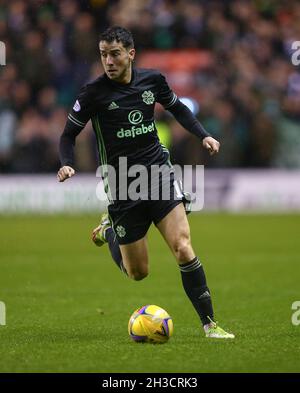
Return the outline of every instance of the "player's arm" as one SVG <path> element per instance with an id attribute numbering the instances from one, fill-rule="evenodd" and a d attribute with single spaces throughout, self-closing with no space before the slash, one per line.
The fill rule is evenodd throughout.
<path id="1" fill-rule="evenodd" d="M 74 150 L 76 138 L 85 126 L 90 117 L 90 106 L 88 103 L 87 88 L 82 88 L 78 98 L 75 103 L 72 110 L 69 114 L 65 127 L 60 139 L 59 148 L 59 154 L 60 158 L 61 166 L 57 174 L 57 178 L 60 183 L 71 177 L 75 174 L 74 165 Z"/>
<path id="2" fill-rule="evenodd" d="M 211 155 L 218 153 L 220 147 L 220 143 L 209 134 L 188 107 L 182 103 L 178 98 L 175 103 L 168 109 L 182 126 L 190 132 L 195 135 L 202 140 L 202 144 L 205 149 L 209 150 Z"/>
<path id="3" fill-rule="evenodd" d="M 202 140 L 202 144 L 205 149 L 209 150 L 211 155 L 218 153 L 220 147 L 220 143 L 209 134 L 189 108 L 180 101 L 176 95 L 170 88 L 165 80 L 164 76 L 160 75 L 160 91 L 158 101 L 163 105 L 165 109 L 172 113 L 176 120 L 187 130 Z"/>
<path id="4" fill-rule="evenodd" d="M 75 174 L 74 165 L 74 150 L 75 142 L 77 135 L 82 131 L 83 127 L 74 126 L 70 120 L 68 119 L 62 135 L 61 136 L 59 146 L 59 152 L 61 167 L 57 173 L 57 177 L 58 181 L 62 182 L 71 177 Z"/>

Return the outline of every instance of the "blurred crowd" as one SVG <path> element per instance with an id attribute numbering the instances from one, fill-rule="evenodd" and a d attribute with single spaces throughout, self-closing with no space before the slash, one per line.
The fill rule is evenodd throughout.
<path id="1" fill-rule="evenodd" d="M 58 142 L 66 121 L 68 110 L 72 107 L 80 87 L 86 82 L 95 78 L 102 72 L 98 50 L 98 34 L 111 25 L 119 25 L 129 28 L 133 32 L 138 55 L 136 65 L 147 51 L 202 50 L 210 55 L 210 66 L 203 66 L 194 72 L 193 85 L 199 104 L 198 118 L 212 135 L 220 140 L 222 147 L 219 155 L 211 159 L 199 146 L 192 135 L 187 132 L 169 115 L 159 110 L 157 114 L 158 126 L 163 139 L 170 149 L 173 162 L 180 164 L 204 164 L 211 167 L 227 168 L 246 167 L 280 167 L 293 168 L 300 167 L 300 67 L 292 63 L 292 43 L 300 40 L 300 2 L 291 0 L 286 2 L 266 0 L 249 1 L 141 0 L 0 0 L 0 40 L 6 45 L 6 65 L 0 66 L 0 172 L 42 172 L 55 171 L 59 168 L 58 151 Z M 76 153 L 76 168 L 82 171 L 94 171 L 97 165 L 94 136 L 89 123 L 78 138 Z"/>

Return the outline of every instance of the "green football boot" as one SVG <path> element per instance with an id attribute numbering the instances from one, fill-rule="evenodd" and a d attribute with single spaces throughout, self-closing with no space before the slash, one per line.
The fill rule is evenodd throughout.
<path id="1" fill-rule="evenodd" d="M 205 330 L 206 337 L 211 338 L 230 339 L 234 339 L 235 337 L 234 335 L 225 331 L 220 327 L 216 324 L 218 323 L 213 321 L 209 318 L 211 322 L 210 324 L 205 326 L 204 330 Z"/>
<path id="2" fill-rule="evenodd" d="M 111 227 L 110 221 L 109 218 L 108 213 L 104 213 L 101 217 L 100 225 L 93 230 L 92 235 L 92 239 L 96 246 L 100 247 L 107 242 L 105 235 L 106 230 Z"/>

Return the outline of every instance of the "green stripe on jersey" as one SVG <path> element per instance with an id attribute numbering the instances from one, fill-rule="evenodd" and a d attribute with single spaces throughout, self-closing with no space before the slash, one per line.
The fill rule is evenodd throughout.
<path id="1" fill-rule="evenodd" d="M 104 168 L 104 172 L 108 174 L 107 165 L 107 156 L 106 152 L 105 145 L 99 121 L 98 115 L 92 119 L 92 121 L 96 134 L 97 143 L 100 157 L 100 163 Z M 104 190 L 110 202 L 112 202 L 112 198 L 108 180 L 106 176 L 103 178 L 104 186 Z"/>

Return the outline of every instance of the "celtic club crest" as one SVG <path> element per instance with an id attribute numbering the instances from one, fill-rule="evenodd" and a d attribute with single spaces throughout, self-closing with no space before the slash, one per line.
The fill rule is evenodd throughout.
<path id="1" fill-rule="evenodd" d="M 125 228 L 122 226 L 120 225 L 115 228 L 115 229 L 119 237 L 121 237 L 121 238 L 125 236 L 126 234 Z"/>
<path id="2" fill-rule="evenodd" d="M 150 90 L 148 91 L 144 91 L 142 95 L 143 101 L 145 103 L 148 105 L 149 105 L 153 104 L 155 100 L 154 95 Z"/>

